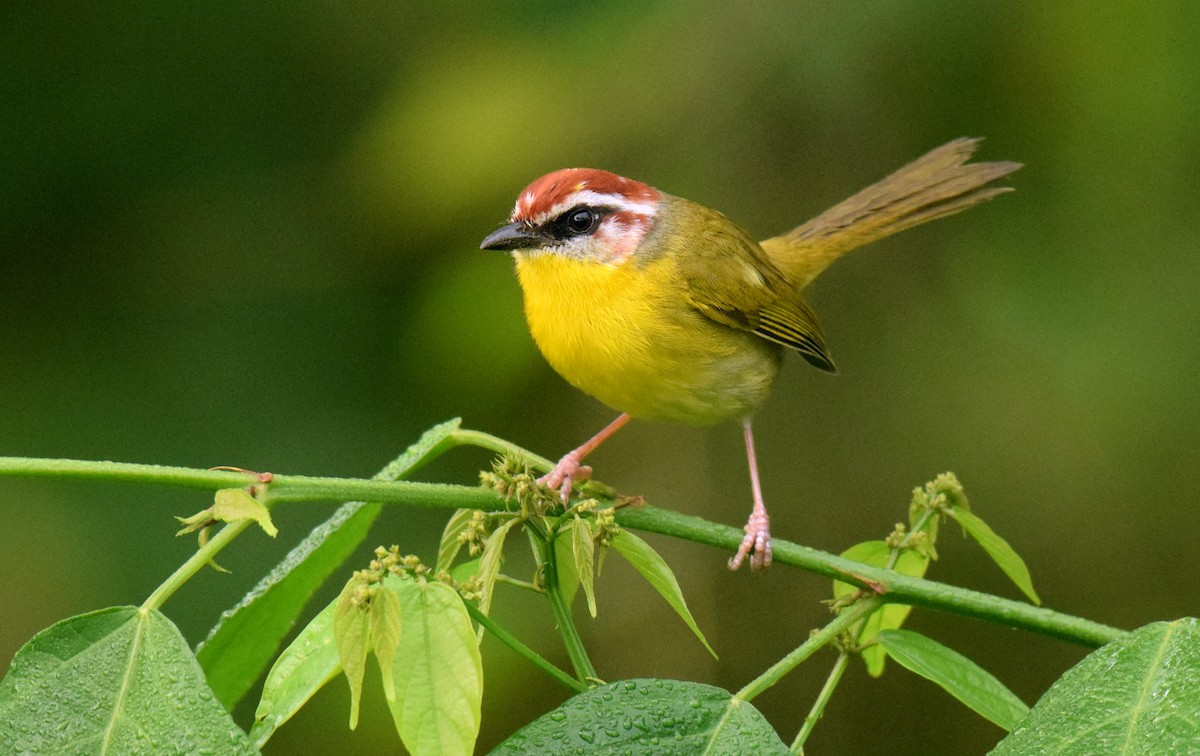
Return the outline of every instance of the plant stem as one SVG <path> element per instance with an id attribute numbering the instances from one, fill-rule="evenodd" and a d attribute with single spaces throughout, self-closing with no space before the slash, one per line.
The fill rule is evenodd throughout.
<path id="1" fill-rule="evenodd" d="M 542 588 L 529 581 L 520 580 L 503 574 L 497 574 L 496 579 L 496 583 L 503 583 L 534 592 L 539 594 L 543 592 Z"/>
<path id="2" fill-rule="evenodd" d="M 573 620 L 570 609 L 557 586 L 550 589 L 548 585 L 547 596 L 559 631 L 565 647 L 579 680 L 585 682 L 597 680 L 598 676 L 592 664 Z"/>
<path id="3" fill-rule="evenodd" d="M 579 681 L 586 685 L 598 678 L 574 621 L 570 606 L 563 595 L 559 578 L 554 538 L 536 518 L 525 520 L 527 529 L 537 546 L 537 557 L 543 576 L 542 581 L 545 594 L 550 604 L 555 622 Z"/>
<path id="4" fill-rule="evenodd" d="M 464 602 L 465 607 L 472 618 L 500 641 L 564 686 L 577 693 L 587 692 L 588 688 L 585 684 L 573 678 L 523 643 L 492 620 L 471 603 Z"/>
<path id="5" fill-rule="evenodd" d="M 818 650 L 834 640 L 837 635 L 881 607 L 883 602 L 876 595 L 862 599 L 844 610 L 833 620 L 820 630 L 810 635 L 806 641 L 732 696 L 722 716 L 711 732 L 709 746 L 723 732 L 733 714 L 743 702 L 748 702 L 780 680 L 785 675 Z M 711 752 L 707 748 L 704 753 Z"/>
<path id="6" fill-rule="evenodd" d="M 822 715 L 827 704 L 847 668 L 851 656 L 846 651 L 841 651 L 836 662 L 794 741 L 789 749 L 792 754 L 803 754 L 804 744 Z"/>
<path id="7" fill-rule="evenodd" d="M 824 685 L 803 723 L 801 728 L 790 748 L 791 754 L 802 754 L 804 744 L 822 715 L 833 693 L 841 679 L 849 662 L 850 656 L 844 648 L 839 650 L 839 656 Z M 935 510 L 927 509 L 913 525 L 899 545 L 892 548 L 883 569 L 889 571 L 894 569 L 904 549 L 918 533 L 921 533 L 931 517 L 937 514 Z M 867 613 L 857 622 L 857 627 L 849 630 L 853 635 L 856 644 L 860 641 L 867 627 L 871 614 Z M 882 603 L 878 610 L 882 610 Z"/>
<path id="8" fill-rule="evenodd" d="M 459 428 L 450 433 L 448 437 L 457 446 L 467 445 L 481 448 L 492 451 L 498 454 L 511 454 L 523 459 L 533 468 L 544 472 L 548 471 L 554 467 L 554 463 L 548 459 L 536 454 L 506 440 L 480 431 Z"/>
<path id="9" fill-rule="evenodd" d="M 285 475 L 275 475 L 269 488 L 273 502 L 359 500 L 373 502 L 448 509 L 468 508 L 492 510 L 503 509 L 503 502 L 494 491 L 476 486 L 412 482 Z"/>
<path id="10" fill-rule="evenodd" d="M 1122 630 L 1024 603 L 875 568 L 777 538 L 773 542 L 774 561 L 862 587 L 884 590 L 884 600 L 943 610 L 1057 638 L 1089 647 L 1098 647 L 1124 634 Z M 268 489 L 273 502 L 356 500 L 444 508 L 501 509 L 505 503 L 491 490 L 468 486 L 321 477 L 274 475 Z M 137 464 L 49 459 L 0 457 L 0 476 L 84 478 L 208 489 L 241 487 L 262 482 L 256 474 Z M 646 506 L 641 508 L 623 507 L 617 511 L 616 520 L 621 526 L 666 535 L 727 550 L 736 549 L 743 536 L 743 530 L 666 510 Z M 519 448 L 483 433 L 459 430 L 453 432 L 460 443 L 523 452 Z M 547 461 L 530 454 L 529 458 L 540 465 Z"/>
<path id="11" fill-rule="evenodd" d="M 875 595 L 863 599 L 846 608 L 833 620 L 821 629 L 813 634 L 801 645 L 777 662 L 735 694 L 735 698 L 745 701 L 749 701 L 776 683 L 789 672 L 814 653 L 835 639 L 837 635 L 882 606 L 883 600 Z"/>
<path id="12" fill-rule="evenodd" d="M 357 500 L 439 508 L 464 508 L 497 509 L 498 501 L 495 492 L 475 486 L 405 482 L 385 480 L 274 474 L 267 485 L 272 502 Z M 213 490 L 263 484 L 257 473 L 124 463 L 52 459 L 0 457 L 0 476 L 75 478 L 165 485 Z"/>
<path id="13" fill-rule="evenodd" d="M 177 487 L 206 489 L 235 488 L 260 483 L 259 478 L 255 474 L 223 470 L 212 470 L 144 464 L 100 461 L 11 457 L 0 457 L 0 476 L 80 478 L 167 485 Z"/>
<path id="14" fill-rule="evenodd" d="M 1024 603 L 920 578 L 915 578 L 848 560 L 841 557 L 775 538 L 772 544 L 774 562 L 793 566 L 827 577 L 881 592 L 885 601 L 926 607 L 968 616 L 1094 648 L 1124 635 L 1124 631 L 1092 621 Z M 624 508 L 617 511 L 615 518 L 620 526 L 666 535 L 731 551 L 737 548 L 744 534 L 742 529 L 710 522 L 696 517 L 647 506 L 642 508 Z"/>
<path id="15" fill-rule="evenodd" d="M 170 576 L 148 597 L 140 608 L 143 611 L 159 609 L 166 600 L 197 572 L 204 567 L 226 546 L 254 521 L 249 519 L 244 519 L 225 525 L 220 531 L 201 547 Z"/>

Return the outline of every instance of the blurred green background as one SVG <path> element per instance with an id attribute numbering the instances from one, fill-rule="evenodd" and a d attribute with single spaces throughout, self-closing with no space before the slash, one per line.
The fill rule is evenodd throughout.
<path id="1" fill-rule="evenodd" d="M 106 9 L 37 4 L 6 5 L 0 22 L 0 453 L 369 476 L 430 425 L 450 417 L 557 457 L 614 415 L 563 383 L 539 357 L 526 331 L 509 259 L 477 249 L 527 182 L 556 167 L 602 166 L 722 210 L 762 238 L 788 229 L 931 148 L 957 136 L 987 136 L 981 158 L 1025 161 L 1010 196 L 848 256 L 819 279 L 811 296 L 842 372 L 831 379 L 792 357 L 755 426 L 775 535 L 834 552 L 885 533 L 905 514 L 910 489 L 947 469 L 959 474 L 976 509 L 1025 556 L 1047 605 L 1123 627 L 1200 612 L 1195 576 L 1200 444 L 1200 249 L 1200 5 L 1182 0 L 1129 6 L 1124 3 L 512 3 L 306 2 L 283 5 L 132 3 Z M 142 600 L 195 547 L 170 517 L 204 507 L 203 495 L 164 489 L 0 480 L 0 671 L 32 633 L 70 614 Z M 600 587 L 600 619 L 580 621 L 603 677 L 676 676 L 737 689 L 825 622 L 829 582 L 785 568 L 729 575 L 724 552 L 653 538 L 675 568 L 699 623 L 722 655 L 714 662 L 633 571 L 609 559 Z M 740 526 L 750 503 L 737 426 L 696 429 L 635 423 L 594 456 L 599 478 L 661 505 Z M 812 753 L 981 753 L 1002 733 L 904 669 L 872 681 L 855 667 L 809 742 Z M 910 625 L 976 659 L 1030 703 L 1085 650 L 965 619 L 918 610 Z M 333 505 L 300 505 L 276 513 L 278 541 L 250 532 L 222 555 L 233 575 L 204 572 L 164 607 L 192 642 Z M 271 742 L 271 752 L 340 752 L 399 747 L 378 695 L 348 735 L 346 685 L 337 680 Z M 488 639 L 482 749 L 565 698 L 561 688 Z M 756 701 L 789 742 L 834 660 L 824 653 Z M 974 546 L 947 528 L 931 577 L 1013 597 L 1018 594 Z M 394 509 L 385 513 L 370 539 L 431 557 L 445 514 Z M 498 596 L 497 617 L 564 665 L 545 606 L 512 590 Z M 488 456 L 465 450 L 427 470 L 426 479 L 471 483 Z"/>

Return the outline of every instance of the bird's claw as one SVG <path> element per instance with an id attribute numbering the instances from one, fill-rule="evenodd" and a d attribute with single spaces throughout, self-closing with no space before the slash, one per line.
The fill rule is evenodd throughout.
<path id="1" fill-rule="evenodd" d="M 769 520 L 765 512 L 760 513 L 756 511 L 750 517 L 744 528 L 745 535 L 736 553 L 729 561 L 729 569 L 738 570 L 747 557 L 750 556 L 750 569 L 755 570 L 760 570 L 770 566 L 772 561 L 771 538 L 769 530 Z"/>
<path id="2" fill-rule="evenodd" d="M 583 483 L 589 479 L 592 473 L 592 467 L 581 464 L 580 456 L 573 451 L 563 456 L 550 472 L 538 479 L 538 484 L 550 489 L 558 491 L 564 504 L 568 504 L 574 483 Z"/>

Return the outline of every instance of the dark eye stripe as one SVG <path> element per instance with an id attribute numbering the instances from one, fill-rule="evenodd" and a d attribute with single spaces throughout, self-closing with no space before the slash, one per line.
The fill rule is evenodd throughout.
<path id="1" fill-rule="evenodd" d="M 612 210 L 606 208 L 578 205 L 562 213 L 547 223 L 546 228 L 555 239 L 562 240 L 582 236 L 590 235 L 594 233 L 603 217 Z"/>

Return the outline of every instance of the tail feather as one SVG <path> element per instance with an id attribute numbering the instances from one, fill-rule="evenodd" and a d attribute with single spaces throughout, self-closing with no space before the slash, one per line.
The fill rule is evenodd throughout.
<path id="1" fill-rule="evenodd" d="M 798 287 L 806 285 L 834 261 L 846 252 L 916 225 L 959 212 L 1012 189 L 1008 187 L 986 187 L 989 183 L 1022 167 L 1021 163 L 1008 161 L 967 164 L 981 139 L 960 138 L 935 149 L 786 234 L 762 242 L 763 248 L 773 263 Z"/>

